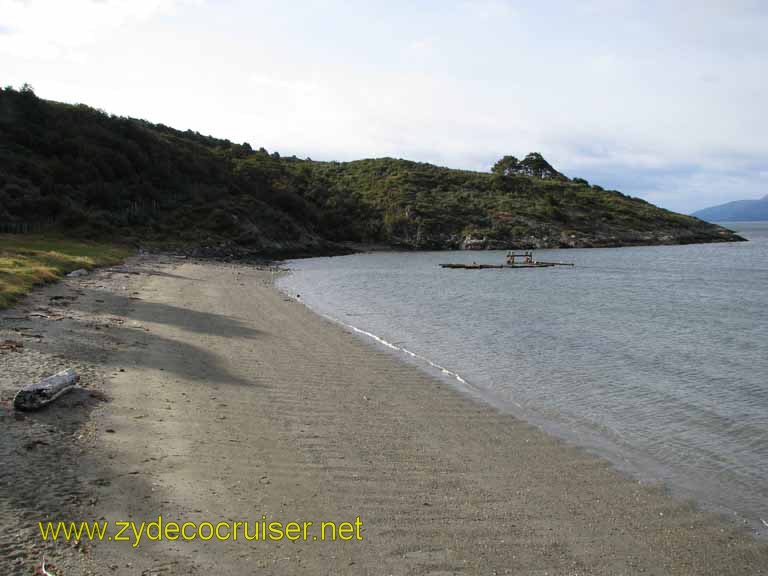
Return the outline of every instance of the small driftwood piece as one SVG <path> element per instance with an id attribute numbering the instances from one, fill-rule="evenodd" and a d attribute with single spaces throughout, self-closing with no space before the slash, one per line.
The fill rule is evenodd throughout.
<path id="1" fill-rule="evenodd" d="M 87 275 L 89 274 L 88 270 L 84 269 L 78 269 L 71 272 L 66 275 L 67 277 L 74 278 Z"/>
<path id="2" fill-rule="evenodd" d="M 72 390 L 79 381 L 80 377 L 73 369 L 67 369 L 44 379 L 37 384 L 33 384 L 21 389 L 14 398 L 13 404 L 16 409 L 22 411 L 31 411 L 39 409 L 47 405 L 55 400 L 62 395 Z"/>

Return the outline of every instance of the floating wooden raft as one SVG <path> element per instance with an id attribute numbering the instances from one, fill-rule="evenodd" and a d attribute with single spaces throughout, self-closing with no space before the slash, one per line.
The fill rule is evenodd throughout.
<path id="1" fill-rule="evenodd" d="M 532 263 L 506 264 L 493 265 L 495 264 L 454 264 L 448 263 L 439 265 L 443 268 L 456 269 L 500 269 L 533 268 L 538 268 L 560 266 L 573 266 L 573 263 L 545 262 L 534 262 Z"/>

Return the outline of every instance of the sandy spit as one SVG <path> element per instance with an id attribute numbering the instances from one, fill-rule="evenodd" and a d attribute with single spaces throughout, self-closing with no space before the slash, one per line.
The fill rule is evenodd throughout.
<path id="1" fill-rule="evenodd" d="M 0 313 L 0 339 L 21 342 L 23 348 L 0 350 L 0 574 L 30 575 L 44 555 L 63 575 L 419 574 L 620 575 L 768 575 L 768 545 L 721 518 L 671 498 L 660 486 L 645 486 L 616 472 L 607 463 L 556 440 L 521 421 L 478 402 L 318 316 L 273 288 L 274 271 L 243 265 L 196 262 L 165 257 L 147 257 L 37 291 L 17 308 Z M 155 520 L 160 513 L 166 521 L 280 521 L 363 520 L 363 542 L 143 541 L 137 549 L 124 542 L 41 543 L 37 520 Z M 69 366 L 81 371 L 83 388 L 39 413 L 20 416 L 9 405 L 18 386 Z"/>

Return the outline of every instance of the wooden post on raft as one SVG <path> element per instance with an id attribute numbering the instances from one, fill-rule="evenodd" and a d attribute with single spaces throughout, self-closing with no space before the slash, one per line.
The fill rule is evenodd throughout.
<path id="1" fill-rule="evenodd" d="M 14 398 L 13 404 L 16 409 L 22 411 L 30 411 L 39 409 L 54 401 L 60 396 L 71 390 L 78 382 L 80 378 L 74 369 L 67 369 L 49 377 L 45 378 L 38 383 L 30 385 L 21 389 Z"/>

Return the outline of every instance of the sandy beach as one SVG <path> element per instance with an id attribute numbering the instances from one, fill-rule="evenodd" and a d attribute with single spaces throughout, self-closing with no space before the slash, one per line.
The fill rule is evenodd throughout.
<path id="1" fill-rule="evenodd" d="M 44 555 L 65 575 L 318 574 L 448 575 L 453 574 L 587 575 L 768 575 L 768 544 L 725 519 L 670 497 L 662 486 L 648 486 L 620 474 L 603 461 L 478 401 L 321 317 L 274 287 L 275 269 L 151 256 L 38 290 L 17 307 L 0 313 L 0 339 L 21 342 L 22 349 L 0 351 L 0 390 L 2 426 L 0 488 L 0 573 L 28 576 Z M 144 541 L 136 548 L 125 542 L 42 543 L 37 527 L 40 520 L 153 521 L 159 516 L 178 522 L 256 521 L 362 521 L 362 541 Z M 83 387 L 39 413 L 16 415 L 9 403 L 18 387 L 69 366 L 81 372 Z"/>

